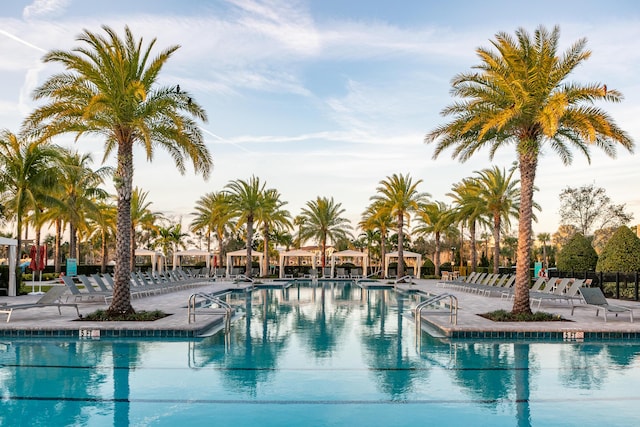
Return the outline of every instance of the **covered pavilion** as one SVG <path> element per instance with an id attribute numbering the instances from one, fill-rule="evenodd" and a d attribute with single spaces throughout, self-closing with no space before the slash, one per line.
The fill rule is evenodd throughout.
<path id="1" fill-rule="evenodd" d="M 231 269 L 233 258 L 246 258 L 247 252 L 247 248 L 239 250 L 226 253 L 226 274 L 228 278 L 231 273 Z M 260 266 L 260 277 L 266 276 L 266 273 L 262 270 L 264 269 L 262 259 L 263 261 L 264 253 L 251 250 L 251 258 L 257 258 Z"/>
<path id="2" fill-rule="evenodd" d="M 206 268 L 210 269 L 211 260 L 213 256 L 213 253 L 206 251 L 195 249 L 190 249 L 190 250 L 174 252 L 173 257 L 173 270 L 174 270 L 181 266 L 181 257 L 204 257 Z"/>
<path id="3" fill-rule="evenodd" d="M 166 262 L 166 257 L 162 252 L 145 249 L 135 249 L 135 257 L 150 257 L 151 263 L 152 271 L 162 272 L 165 266 Z"/>
<path id="4" fill-rule="evenodd" d="M 331 277 L 335 277 L 335 271 L 336 259 L 351 258 L 353 259 L 360 258 L 361 264 L 363 271 L 363 276 L 367 277 L 367 266 L 368 254 L 363 252 L 352 250 L 342 250 L 344 251 L 334 252 L 331 256 Z"/>
<path id="5" fill-rule="evenodd" d="M 297 250 L 293 250 L 282 252 L 280 252 L 279 259 L 279 277 L 284 279 L 284 270 L 285 262 L 286 258 L 297 257 L 302 257 L 311 258 L 311 264 L 313 269 L 315 269 L 317 264 L 317 254 L 314 252 L 298 249 Z"/>
<path id="6" fill-rule="evenodd" d="M 17 296 L 16 281 L 16 273 L 17 251 L 17 240 L 3 237 L 0 237 L 0 245 L 8 246 L 8 255 L 7 259 L 9 270 L 9 275 L 7 293 L 8 296 Z"/>
<path id="7" fill-rule="evenodd" d="M 416 278 L 420 278 L 420 269 L 422 262 L 422 255 L 418 253 L 407 251 L 403 251 L 403 258 L 406 262 L 408 258 L 410 259 L 412 258 L 416 261 L 413 267 L 414 271 L 414 275 Z M 388 273 L 389 265 L 392 259 L 399 259 L 398 251 L 385 254 L 384 267 L 384 271 L 385 277 L 388 277 Z"/>

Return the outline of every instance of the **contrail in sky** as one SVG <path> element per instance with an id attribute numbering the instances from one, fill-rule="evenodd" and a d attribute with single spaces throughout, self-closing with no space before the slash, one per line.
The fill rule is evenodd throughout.
<path id="1" fill-rule="evenodd" d="M 43 49 L 28 42 L 12 34 L 0 29 L 0 34 L 5 35 L 5 36 L 25 45 L 41 52 L 46 53 L 47 51 L 48 50 Z"/>
<path id="2" fill-rule="evenodd" d="M 238 144 L 221 137 L 201 127 L 201 130 L 217 139 L 218 140 L 226 143 L 231 144 L 241 149 L 246 152 L 250 153 L 254 153 L 253 152 Z"/>

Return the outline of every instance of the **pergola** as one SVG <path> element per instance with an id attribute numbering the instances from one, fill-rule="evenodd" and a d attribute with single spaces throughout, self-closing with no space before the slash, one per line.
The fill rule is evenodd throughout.
<path id="1" fill-rule="evenodd" d="M 232 258 L 246 258 L 247 253 L 247 249 L 242 249 L 235 251 L 226 253 L 226 272 L 227 278 L 231 274 Z M 260 276 L 262 277 L 267 276 L 263 270 L 263 261 L 264 253 L 251 250 L 251 258 L 257 258 L 260 266 Z M 248 276 L 249 272 L 246 272 Z"/>
<path id="2" fill-rule="evenodd" d="M 336 258 L 361 258 L 361 263 L 363 270 L 363 276 L 367 276 L 367 261 L 368 255 L 363 252 L 352 250 L 343 250 L 345 251 L 334 252 L 331 256 L 331 277 L 334 277 L 335 266 L 336 262 Z"/>
<path id="3" fill-rule="evenodd" d="M 16 281 L 16 270 L 15 272 L 17 257 L 17 240 L 3 237 L 0 237 L 0 245 L 8 246 L 8 255 L 9 277 L 8 287 L 7 292 L 8 296 L 17 296 Z"/>
<path id="4" fill-rule="evenodd" d="M 213 256 L 213 253 L 201 250 L 194 249 L 190 249 L 190 250 L 174 252 L 173 257 L 173 270 L 174 270 L 181 266 L 180 261 L 182 257 L 205 257 L 205 262 L 206 268 L 209 269 L 211 260 Z"/>
<path id="5" fill-rule="evenodd" d="M 414 271 L 414 275 L 416 278 L 420 278 L 420 271 L 422 256 L 421 254 L 407 251 L 403 251 L 403 259 L 411 258 L 415 259 Z M 386 278 L 388 275 L 388 270 L 390 262 L 392 258 L 399 258 L 397 251 L 385 254 L 384 271 Z"/>
<path id="6" fill-rule="evenodd" d="M 151 261 L 152 271 L 156 269 L 159 273 L 163 270 L 165 262 L 165 257 L 163 253 L 159 251 L 155 251 L 144 249 L 135 249 L 135 256 L 146 257 L 146 256 L 150 257 Z"/>
<path id="7" fill-rule="evenodd" d="M 279 264 L 280 268 L 279 277 L 282 278 L 284 277 L 284 269 L 285 259 L 291 257 L 307 257 L 311 258 L 312 268 L 315 269 L 317 261 L 317 254 L 313 252 L 297 249 L 299 250 L 293 250 L 284 252 L 280 252 L 279 259 Z"/>

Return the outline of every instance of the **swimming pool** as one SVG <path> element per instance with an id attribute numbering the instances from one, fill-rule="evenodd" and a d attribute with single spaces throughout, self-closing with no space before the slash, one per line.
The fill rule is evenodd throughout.
<path id="1" fill-rule="evenodd" d="M 233 302 L 247 311 L 247 317 L 234 323 L 230 333 L 194 340 L 122 339 L 77 340 L 67 339 L 0 339 L 0 425 L 173 426 L 177 425 L 290 426 L 377 426 L 460 425 L 469 426 L 630 425 L 637 422 L 640 378 L 640 344 L 619 342 L 585 343 L 442 340 L 423 335 L 420 347 L 416 348 L 414 324 L 402 314 L 413 304 L 412 299 L 389 290 L 364 290 L 346 285 L 328 284 L 322 287 L 291 287 L 285 290 L 263 289 Z"/>

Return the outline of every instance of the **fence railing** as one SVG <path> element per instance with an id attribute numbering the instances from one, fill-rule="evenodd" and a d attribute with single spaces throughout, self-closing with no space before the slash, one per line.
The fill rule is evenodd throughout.
<path id="1" fill-rule="evenodd" d="M 578 271 L 563 271 L 551 270 L 549 273 L 550 277 L 558 277 L 562 278 L 571 277 L 583 279 L 592 281 L 591 286 L 596 286 L 601 288 L 607 297 L 612 298 L 640 301 L 640 272 L 625 273 L 621 272 L 609 273 L 590 271 L 576 272 Z"/>

